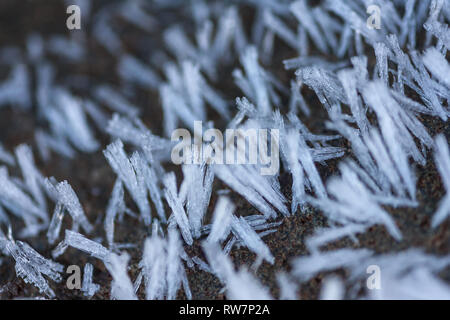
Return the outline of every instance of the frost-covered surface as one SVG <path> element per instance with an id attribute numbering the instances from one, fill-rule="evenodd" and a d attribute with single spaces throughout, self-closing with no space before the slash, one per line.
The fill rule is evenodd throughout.
<path id="1" fill-rule="evenodd" d="M 450 65 L 448 61 L 450 0 L 373 1 L 381 10 L 381 29 L 367 27 L 367 0 L 326 0 L 312 6 L 307 0 L 223 1 L 125 1 L 91 6 L 90 1 L 76 1 L 82 8 L 83 30 L 63 33 L 31 32 L 24 35 L 20 46 L 0 45 L 2 76 L 0 83 L 0 111 L 33 119 L 31 128 L 12 128 L 3 119 L 4 133 L 0 142 L 0 232 L 1 270 L 23 280 L 30 296 L 127 299 L 213 298 L 223 295 L 230 299 L 295 299 L 302 297 L 328 299 L 366 298 L 371 299 L 450 299 L 449 274 L 450 157 L 449 146 Z M 261 175 L 262 164 L 219 165 L 186 151 L 197 162 L 175 166 L 171 163 L 172 133 L 176 128 L 187 128 L 196 142 L 200 139 L 194 121 L 202 121 L 203 129 L 269 129 L 272 153 L 279 146 L 280 168 L 274 176 Z M 79 264 L 83 272 L 81 292 L 69 291 L 63 279 L 66 266 Z M 375 290 L 369 285 L 370 270 L 380 270 L 380 279 Z M 12 282 L 25 286 L 20 280 L 8 280 L 0 290 L 7 293 Z M 218 143 L 203 139 L 203 151 Z M 17 131 L 30 131 L 30 137 L 14 136 Z M 127 37 L 122 28 L 130 29 L 134 37 Z M 218 288 L 212 297 L 208 295 L 210 288 Z M 324 278 L 320 287 L 312 280 Z M 94 168 L 77 171 L 94 163 Z"/>

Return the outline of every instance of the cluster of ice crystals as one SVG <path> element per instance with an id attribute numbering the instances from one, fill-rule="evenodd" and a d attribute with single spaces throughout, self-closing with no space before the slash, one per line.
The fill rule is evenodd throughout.
<path id="1" fill-rule="evenodd" d="M 261 239 L 244 218 L 236 218 L 234 215 L 232 218 L 231 225 L 233 233 L 237 236 L 239 240 L 251 250 L 255 252 L 261 258 L 272 264 L 274 263 L 274 258 L 270 252 L 269 248 L 267 246 Z"/>
<path id="2" fill-rule="evenodd" d="M 6 150 L 2 144 L 0 144 L 0 161 L 1 161 L 6 164 L 12 166 L 15 164 L 14 156 L 9 152 Z"/>
<path id="3" fill-rule="evenodd" d="M 53 243 L 58 238 L 64 213 L 67 211 L 70 215 L 72 219 L 72 230 L 78 231 L 79 227 L 83 228 L 84 231 L 88 233 L 92 232 L 93 227 L 87 218 L 76 194 L 73 189 L 67 181 L 63 181 L 54 185 L 49 178 L 45 180 L 45 182 L 49 193 L 50 192 L 56 203 L 54 211 L 47 233 L 49 243 Z"/>
<path id="4" fill-rule="evenodd" d="M 272 185 L 269 180 L 259 174 L 259 171 L 255 167 L 247 165 L 240 165 L 230 168 L 229 166 L 221 165 L 214 168 L 214 172 L 217 177 L 229 186 L 235 191 L 244 197 L 267 218 L 274 218 L 278 215 L 271 205 L 275 206 L 281 212 L 286 215 L 290 214 L 284 204 L 285 200 L 283 195 L 281 194 L 276 185 Z"/>
<path id="5" fill-rule="evenodd" d="M 111 252 L 99 243 L 89 239 L 77 232 L 69 230 L 65 230 L 65 237 L 63 241 L 57 246 L 60 248 L 66 248 L 70 246 L 79 250 L 87 253 L 92 256 L 105 262 L 107 262 Z M 53 254 L 54 257 L 62 253 L 60 250 L 57 254 Z"/>
<path id="6" fill-rule="evenodd" d="M 219 197 L 218 201 L 214 210 L 213 216 L 213 220 L 210 232 L 208 236 L 207 241 L 212 242 L 220 242 L 225 240 L 229 233 L 231 224 L 232 215 L 235 209 L 234 205 L 229 198 L 225 197 Z"/>
<path id="7" fill-rule="evenodd" d="M 132 56 L 126 56 L 122 57 L 118 67 L 118 73 L 125 81 L 129 81 L 137 84 L 145 88 L 152 88 L 154 89 L 158 87 L 161 80 L 155 72 L 147 66 Z"/>
<path id="8" fill-rule="evenodd" d="M 113 189 L 112 194 L 107 207 L 104 225 L 107 241 L 110 248 L 114 247 L 114 231 L 115 225 L 114 225 L 117 215 L 123 215 L 126 209 L 124 198 L 124 194 L 123 185 L 120 180 L 116 180 Z"/>
<path id="9" fill-rule="evenodd" d="M 352 249 L 340 249 L 335 251 L 315 253 L 309 256 L 299 257 L 292 262 L 293 267 L 292 274 L 302 281 L 307 281 L 320 272 L 335 270 L 341 268 L 346 268 L 350 269 L 359 268 L 362 262 L 372 256 L 372 251 L 365 249 L 360 249 L 356 250 Z"/>
<path id="10" fill-rule="evenodd" d="M 357 224 L 369 226 L 369 225 L 380 224 L 384 225 L 394 239 L 401 240 L 401 234 L 393 219 L 390 216 L 381 206 L 368 188 L 364 184 L 353 169 L 344 163 L 340 163 L 341 178 L 334 177 L 330 179 L 327 185 L 327 190 L 331 197 L 326 199 L 310 201 L 315 204 L 325 212 L 329 219 L 336 222 L 344 225 L 357 223 Z"/>
<path id="11" fill-rule="evenodd" d="M 259 66 L 258 59 L 258 54 L 255 47 L 248 47 L 241 57 L 241 62 L 244 68 L 245 76 L 240 70 L 236 70 L 233 75 L 237 84 L 248 98 L 249 97 L 254 102 L 258 110 L 263 116 L 268 114 L 272 111 L 270 93 L 275 94 L 271 87 L 269 75 Z"/>
<path id="12" fill-rule="evenodd" d="M 449 257 L 440 257 L 428 254 L 418 249 L 410 249 L 397 253 L 374 256 L 361 266 L 359 270 L 354 273 L 355 278 L 364 277 L 365 267 L 371 265 L 375 265 L 379 267 L 382 274 L 380 288 L 377 292 L 369 292 L 369 298 L 376 299 L 447 299 L 450 295 L 450 287 L 436 275 L 450 265 L 450 261 Z"/>
<path id="13" fill-rule="evenodd" d="M 366 299 L 445 299 L 450 293 L 450 287 L 436 276 L 449 265 L 450 261 L 448 257 L 438 257 L 426 254 L 417 248 L 395 253 L 374 255 L 371 251 L 364 249 L 353 250 L 349 249 L 340 249 L 335 251 L 325 252 L 315 252 L 306 257 L 300 257 L 294 260 L 292 274 L 301 282 L 307 281 L 319 273 L 330 272 L 341 269 L 349 270 L 349 276 L 346 282 L 352 288 L 347 292 L 352 299 L 357 295 L 357 291 L 363 289 L 360 285 L 362 280 L 366 281 L 368 272 L 372 272 L 376 269 L 380 277 L 372 285 L 376 286 L 377 290 L 366 290 Z M 321 299 L 341 299 L 345 296 L 342 281 L 334 276 L 330 276 L 322 286 Z"/>
<path id="14" fill-rule="evenodd" d="M 45 294 L 51 298 L 55 296 L 54 292 L 44 277 L 44 275 L 56 282 L 60 282 L 62 279 L 61 274 L 63 271 L 63 265 L 43 257 L 30 246 L 26 243 L 21 241 L 15 241 L 9 234 L 7 238 L 0 230 L 0 249 L 4 254 L 9 255 L 15 260 L 15 268 L 17 276 L 23 278 L 25 282 L 33 284 L 38 288 L 40 292 Z"/>
<path id="15" fill-rule="evenodd" d="M 184 240 L 187 244 L 192 245 L 193 243 L 193 239 L 191 230 L 189 220 L 186 214 L 181 197 L 177 190 L 175 174 L 173 172 L 167 174 L 164 178 L 164 194 L 167 202 L 172 211 L 172 216 L 168 219 L 170 224 L 170 219 L 177 224 L 182 236 Z"/>
<path id="16" fill-rule="evenodd" d="M 31 105 L 30 85 L 29 72 L 24 64 L 16 64 L 13 68 L 8 79 L 4 81 L 0 84 L 0 106 L 7 105 L 12 105 L 20 107 L 20 108 L 29 109 Z"/>
<path id="17" fill-rule="evenodd" d="M 99 290 L 100 286 L 97 284 L 93 283 L 92 279 L 93 277 L 93 265 L 89 263 L 87 263 L 84 268 L 83 274 L 83 278 L 82 287 L 81 289 L 86 297 L 91 297 Z"/>
<path id="18" fill-rule="evenodd" d="M 25 224 L 25 228 L 22 232 L 24 236 L 37 234 L 48 221 L 47 213 L 20 187 L 8 174 L 7 168 L 3 167 L 0 167 L 0 204 L 10 212 L 23 220 Z"/>
<path id="19" fill-rule="evenodd" d="M 162 106 L 164 114 L 165 130 L 166 136 L 170 136 L 180 122 L 192 130 L 195 121 L 206 121 L 207 106 L 209 106 L 225 119 L 230 117 L 228 108 L 228 104 L 207 82 L 201 74 L 199 66 L 187 60 L 177 65 L 170 63 L 165 66 L 165 73 L 168 81 L 160 86 L 160 93 Z"/>
<path id="20" fill-rule="evenodd" d="M 345 291 L 342 280 L 341 280 L 337 277 L 328 277 L 330 278 L 326 278 L 322 287 L 320 294 L 320 299 L 323 300 L 339 300 L 343 299 L 343 298 Z"/>
<path id="21" fill-rule="evenodd" d="M 298 131 L 292 130 L 286 135 L 286 148 L 288 153 L 288 162 L 289 166 L 292 171 L 293 181 L 292 187 L 293 193 L 293 199 L 291 207 L 292 213 L 295 213 L 298 205 L 303 205 L 305 201 L 305 185 L 309 186 L 318 198 L 326 197 L 326 192 L 321 179 L 315 166 L 313 161 L 313 157 L 304 139 Z"/>
<path id="22" fill-rule="evenodd" d="M 55 258 L 71 246 L 101 260 L 112 276 L 111 299 L 137 299 L 138 289 L 143 281 L 146 299 L 176 299 L 181 286 L 187 298 L 192 298 L 184 265 L 215 274 L 223 284 L 229 299 L 271 299 L 269 292 L 245 267 L 236 272 L 228 256 L 233 247 L 244 246 L 256 254 L 255 270 L 263 260 L 273 265 L 275 258 L 262 238 L 276 231 L 284 218 L 312 207 L 321 210 L 328 223 L 304 241 L 311 255 L 294 258 L 292 273 L 278 273 L 277 278 L 281 299 L 297 299 L 297 280 L 304 282 L 321 273 L 344 269 L 349 272 L 345 283 L 334 276 L 327 277 L 321 290 L 320 299 L 356 298 L 368 265 L 376 265 L 383 271 L 381 289 L 372 291 L 366 297 L 375 299 L 420 298 L 449 298 L 450 287 L 435 275 L 450 264 L 448 257 L 434 257 L 417 250 L 377 255 L 366 249 L 344 249 L 322 252 L 324 245 L 345 237 L 358 242 L 356 235 L 375 225 L 383 225 L 392 238 L 401 242 L 402 233 L 386 207 L 418 207 L 415 169 L 427 164 L 429 150 L 434 149 L 434 159 L 446 192 L 431 220 L 433 229 L 443 224 L 450 214 L 450 157 L 448 143 L 442 134 L 432 138 L 423 121 L 423 115 L 445 123 L 449 117 L 450 68 L 447 57 L 450 46 L 450 0 L 367 1 L 326 0 L 315 6 L 308 0 L 283 1 L 271 0 L 222 1 L 127 1 L 100 7 L 91 20 L 91 3 L 86 0 L 77 0 L 85 20 L 92 24 L 92 36 L 116 61 L 115 71 L 121 84 L 98 83 L 83 100 L 72 93 L 86 78 L 75 75 L 60 80 L 56 66 L 48 62 L 47 55 L 58 56 L 73 65 L 87 61 L 87 30 L 70 36 L 54 35 L 46 38 L 34 32 L 26 38 L 26 53 L 17 48 L 0 48 L 0 60 L 11 67 L 8 76 L 0 82 L 0 106 L 30 110 L 35 99 L 37 116 L 44 125 L 35 131 L 36 144 L 43 160 L 50 160 L 51 151 L 72 159 L 78 151 L 92 153 L 101 147 L 91 123 L 115 140 L 103 151 L 107 161 L 117 176 L 103 220 L 108 250 L 98 239 L 90 240 L 78 232 L 80 228 L 88 235 L 93 229 L 76 194 L 67 181 L 58 183 L 54 178 L 45 179 L 36 168 L 31 148 L 22 144 L 15 149 L 15 157 L 0 145 L 0 161 L 21 171 L 22 179 L 9 176 L 7 167 L 0 167 L 0 223 L 11 227 L 10 214 L 20 218 L 26 227 L 19 231 L 19 237 L 33 237 L 46 229 L 49 245 L 58 240 L 66 211 L 72 218 L 72 230 L 65 230 L 65 239 L 52 251 Z M 182 166 L 183 177 L 179 185 L 174 171 L 165 172 L 173 144 L 167 139 L 180 124 L 195 131 L 195 121 L 204 121 L 209 129 L 215 124 L 233 129 L 269 129 L 273 147 L 279 147 L 282 168 L 272 176 L 261 175 L 262 164 L 221 165 L 200 161 Z M 45 277 L 60 282 L 63 266 L 43 257 L 24 242 L 14 240 L 0 231 L 0 250 L 16 261 L 16 273 L 49 297 L 55 297 Z M 133 282 L 128 273 L 130 256 L 120 250 L 138 245 L 114 242 L 116 224 L 125 223 L 124 214 L 136 216 L 125 204 L 125 189 L 137 206 L 143 222 L 153 233 L 145 240 L 139 275 Z M 147 61 L 141 54 L 125 52 L 125 43 L 117 27 L 117 18 L 151 37 L 157 28 L 166 47 L 156 49 Z M 139 117 L 145 113 L 135 103 L 138 90 L 148 91 L 159 97 L 164 118 L 161 128 L 166 138 L 155 135 Z M 308 118 L 318 112 L 309 95 L 313 91 L 329 117 L 325 128 L 336 132 L 332 135 L 316 135 L 309 130 Z M 175 10 L 192 22 L 192 29 L 182 23 L 162 24 L 152 10 Z M 93 282 L 93 265 L 85 264 L 82 292 L 91 298 L 100 287 Z M 244 217 L 238 205 L 222 193 L 236 192 L 258 212 Z M 368 27 L 368 7 L 374 4 L 381 9 L 381 30 Z M 213 186 L 215 176 L 232 190 L 220 190 L 210 225 L 208 211 L 215 192 Z M 184 248 L 203 238 L 207 263 L 200 256 L 189 257 Z M 229 108 L 231 98 L 226 79 L 233 80 L 245 97 L 236 99 L 237 113 Z M 345 155 L 338 165 L 338 173 L 324 182 L 321 167 Z M 295 50 L 294 58 L 277 61 L 278 40 Z M 282 62 L 287 72 L 295 71 L 286 86 L 271 69 Z M 292 178 L 290 212 L 286 206 L 289 198 L 279 184 L 286 174 Z M 46 196 L 56 203 L 52 218 L 48 221 Z M 239 63 L 229 79 L 221 71 Z M 253 11 L 253 24 L 244 20 L 246 10 Z M 129 157 L 123 142 L 135 148 Z M 166 219 L 165 203 L 171 211 Z"/>
<path id="23" fill-rule="evenodd" d="M 216 275 L 225 285 L 228 299 L 237 300 L 251 299 L 258 300 L 268 300 L 272 299 L 267 289 L 250 273 L 246 270 L 242 269 L 236 272 L 229 258 L 225 255 L 217 244 L 209 243 L 205 243 L 203 247 L 206 255 L 213 271 Z"/>
<path id="24" fill-rule="evenodd" d="M 95 90 L 95 95 L 98 100 L 103 103 L 116 112 L 132 117 L 137 115 L 139 112 L 137 107 L 131 104 L 119 93 L 115 89 L 110 86 L 106 85 L 100 85 Z"/>
<path id="25" fill-rule="evenodd" d="M 183 168 L 184 179 L 180 189 L 186 189 L 186 205 L 189 222 L 193 237 L 197 239 L 200 235 L 204 216 L 208 207 L 212 191 L 212 186 L 214 175 L 211 168 L 205 164 L 201 165 L 184 165 Z"/>
<path id="26" fill-rule="evenodd" d="M 140 265 L 145 285 L 146 299 L 175 299 L 179 289 L 182 285 L 188 300 L 192 297 L 183 264 L 181 258 L 184 252 L 179 235 L 177 230 L 172 228 L 168 233 L 168 238 L 164 239 L 159 236 L 158 232 L 154 232 L 150 238 L 146 239 L 143 256 Z"/>
<path id="27" fill-rule="evenodd" d="M 111 298 L 121 300 L 138 300 L 134 291 L 133 285 L 128 275 L 127 267 L 128 267 L 129 256 L 126 252 L 120 255 L 113 253 L 111 253 L 109 257 L 108 261 L 105 265 L 111 275 L 113 279 L 111 285 Z"/>
<path id="28" fill-rule="evenodd" d="M 151 209 L 149 205 L 144 173 L 141 164 L 142 160 L 140 154 L 135 152 L 130 159 L 126 154 L 121 140 L 117 140 L 109 145 L 104 152 L 104 154 L 110 165 L 113 169 L 126 188 L 137 205 L 141 214 L 141 216 L 145 224 L 148 225 L 151 223 Z"/>

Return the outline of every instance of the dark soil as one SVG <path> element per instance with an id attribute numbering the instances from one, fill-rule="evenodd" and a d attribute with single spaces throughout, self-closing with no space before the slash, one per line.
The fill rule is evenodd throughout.
<path id="1" fill-rule="evenodd" d="M 34 134 L 36 128 L 46 126 L 36 117 L 35 108 L 26 113 L 11 106 L 0 108 L 0 141 L 9 151 L 21 143 L 30 144 L 35 152 L 36 163 L 44 176 L 53 176 L 58 180 L 68 180 L 77 194 L 88 218 L 96 227 L 92 237 L 104 237 L 103 222 L 106 206 L 115 180 L 115 176 L 100 150 L 91 154 L 80 154 L 72 160 L 53 154 L 50 162 L 43 162 L 37 155 Z M 418 186 L 417 197 L 420 205 L 416 208 L 388 209 L 404 236 L 401 242 L 395 241 L 383 227 L 373 227 L 358 237 L 359 243 L 354 243 L 349 239 L 344 239 L 328 246 L 325 250 L 345 247 L 368 248 L 378 253 L 395 252 L 415 247 L 437 255 L 446 255 L 450 253 L 450 225 L 448 220 L 435 230 L 430 227 L 431 217 L 445 192 L 431 155 L 429 155 L 426 167 L 417 167 Z M 0 48 L 7 46 L 17 46 L 25 51 L 26 37 L 33 32 L 39 33 L 46 37 L 53 34 L 70 34 L 65 25 L 66 14 L 63 1 L 45 0 L 0 0 Z M 307 210 L 285 219 L 276 232 L 264 238 L 275 258 L 274 265 L 263 263 L 256 273 L 261 282 L 270 288 L 273 295 L 278 296 L 275 273 L 289 269 L 292 257 L 309 254 L 303 241 L 317 228 L 328 225 L 320 211 Z M 72 90 L 83 96 L 90 96 L 90 90 L 95 84 L 107 83 L 115 85 L 121 84 L 114 71 L 117 60 L 89 37 L 87 59 L 81 64 L 68 63 L 59 57 L 49 57 L 58 68 L 58 81 L 68 85 L 69 74 L 86 76 L 86 81 Z M 158 23 L 154 33 L 148 34 L 127 25 L 118 18 L 117 23 L 127 51 L 145 60 L 155 53 L 155 48 L 162 48 L 161 32 L 171 20 L 176 20 L 180 12 L 167 12 L 161 14 L 154 12 Z M 143 242 L 150 231 L 136 219 L 126 216 L 122 224 L 116 224 L 116 242 L 135 243 L 137 247 L 128 251 L 131 257 L 130 277 L 134 280 L 138 273 L 137 264 L 141 256 Z M 0 267 L 1 299 L 41 296 L 37 289 L 16 277 L 12 258 L 4 257 Z M 110 276 L 102 263 L 70 247 L 57 261 L 67 266 L 74 264 L 81 266 L 88 262 L 94 264 L 94 281 L 103 287 L 92 299 L 109 299 Z M 130 100 L 142 109 L 142 119 L 153 133 L 162 134 L 162 117 L 160 103 L 157 92 L 138 91 Z M 225 299 L 219 281 L 210 274 L 196 269 L 187 269 L 190 286 L 195 299 Z M 312 131 L 319 134 L 326 132 L 324 125 L 327 116 L 312 92 L 305 91 L 305 95 L 312 107 L 312 117 L 305 121 Z M 280 44 L 274 57 L 275 65 L 267 65 L 285 84 L 294 76 L 292 72 L 284 70 L 281 61 L 295 56 L 295 52 Z M 231 101 L 241 94 L 233 83 L 230 72 L 239 63 L 235 60 L 221 71 L 225 76 L 214 85 Z M 317 299 L 324 273 L 301 286 L 299 297 L 303 299 Z M 252 266 L 256 256 L 245 248 L 233 249 L 230 256 L 236 266 Z M 439 119 L 423 117 L 423 121 L 431 134 L 444 133 L 450 140 L 450 127 Z M 85 299 L 79 290 L 67 290 L 64 279 L 62 284 L 51 284 L 58 299 Z M 45 234 L 25 240 L 44 256 L 49 258 L 53 247 L 48 245 Z M 237 195 L 232 196 L 238 207 L 236 214 L 245 215 L 256 213 L 255 209 Z M 337 161 L 329 161 L 327 167 L 318 166 L 323 179 L 335 174 Z M 291 176 L 283 173 L 280 178 L 284 194 L 290 200 Z M 185 250 L 190 254 L 204 258 L 200 248 L 200 240 Z M 10 66 L 0 61 L 0 81 L 9 73 Z M 104 148 L 111 139 L 100 132 L 96 132 Z M 114 1 L 95 1 L 94 12 L 105 3 Z M 227 188 L 216 180 L 215 190 Z M 450 281 L 450 270 L 441 276 Z M 91 26 L 83 23 L 83 28 L 89 32 Z M 214 207 L 215 199 L 214 195 L 208 212 Z M 66 226 L 70 226 L 69 221 L 65 221 Z"/>

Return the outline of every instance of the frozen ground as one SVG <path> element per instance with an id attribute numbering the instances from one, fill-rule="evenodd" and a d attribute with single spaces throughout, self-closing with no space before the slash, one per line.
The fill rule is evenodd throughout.
<path id="1" fill-rule="evenodd" d="M 257 298 L 450 298 L 450 231 L 449 224 L 450 160 L 448 152 L 449 81 L 448 60 L 450 4 L 446 1 L 373 1 L 382 7 L 382 29 L 366 31 L 366 1 L 213 1 L 208 7 L 201 1 L 152 1 L 138 8 L 121 1 L 96 1 L 90 9 L 82 6 L 82 31 L 67 31 L 65 11 L 69 1 L 14 1 L 4 0 L 0 2 L 0 79 L 0 141 L 7 152 L 0 157 L 11 178 L 0 172 L 1 247 L 0 281 L 2 298 L 49 297 L 60 299 L 89 299 L 87 291 L 67 289 L 67 266 L 93 264 L 93 282 L 100 286 L 91 299 L 135 299 L 133 286 L 143 275 L 137 298 L 186 298 L 187 282 L 194 299 Z M 237 178 L 256 179 L 257 183 L 238 188 L 226 170 L 193 166 L 180 167 L 163 160 L 165 144 L 173 128 L 193 126 L 190 120 L 212 121 L 221 130 L 237 123 L 242 113 L 247 125 L 285 130 L 280 140 L 282 161 L 280 175 L 262 181 L 255 168 L 239 171 Z M 382 290 L 367 290 L 367 266 L 380 266 Z M 154 140 L 147 146 L 140 136 L 119 130 L 137 116 L 142 125 L 131 125 L 139 133 L 151 131 Z M 244 245 L 233 247 L 228 256 L 219 249 L 218 242 L 224 247 L 236 236 Z M 127 158 L 137 151 L 130 165 L 122 158 L 116 138 L 123 140 Z M 274 231 L 259 239 L 256 217 L 268 217 L 260 228 Z M 54 250 L 65 239 L 69 247 L 59 257 Z M 96 242 L 81 243 L 71 229 Z M 303 56 L 288 70 L 282 61 Z M 204 227 L 215 220 L 221 218 L 210 235 Z M 39 260 L 22 243 L 26 243 L 48 261 Z M 52 176 L 59 182 L 66 180 L 76 194 L 72 197 L 68 185 L 43 178 Z M 24 143 L 31 147 L 35 164 L 34 168 L 26 147 L 16 148 Z M 253 105 L 243 103 L 237 107 L 236 97 L 246 97 Z M 156 222 L 172 216 L 159 232 Z M 320 140 L 325 136 L 336 136 L 327 143 Z M 117 92 L 129 102 L 120 104 Z M 172 183 L 171 171 L 176 174 L 176 187 Z M 260 76 L 263 69 L 274 77 Z M 97 252 L 90 258 L 89 245 Z M 58 206 L 67 212 L 58 216 Z M 148 159 L 148 147 L 155 159 Z M 210 187 L 207 178 L 215 175 Z M 116 113 L 116 121 L 106 122 Z M 122 213 L 124 206 L 133 214 Z M 215 91 L 221 98 L 207 94 Z M 84 99 L 80 105 L 74 97 Z"/>

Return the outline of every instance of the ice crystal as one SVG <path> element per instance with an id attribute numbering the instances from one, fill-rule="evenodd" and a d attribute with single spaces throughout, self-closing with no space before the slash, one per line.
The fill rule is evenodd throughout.
<path id="1" fill-rule="evenodd" d="M 65 210 L 69 213 L 72 218 L 72 230 L 78 231 L 79 226 L 81 226 L 85 232 L 90 233 L 93 229 L 93 227 L 87 218 L 76 194 L 68 182 L 64 181 L 53 185 L 48 178 L 46 182 L 47 187 L 55 198 L 56 204 L 52 219 L 47 234 L 50 243 L 53 243 L 56 239 L 58 237 Z"/>
<path id="2" fill-rule="evenodd" d="M 82 287 L 81 289 L 86 297 L 91 297 L 99 290 L 100 286 L 97 284 L 93 283 L 92 279 L 93 275 L 93 265 L 89 263 L 87 263 L 84 268 L 83 277 Z"/>
<path id="3" fill-rule="evenodd" d="M 100 244 L 92 240 L 88 239 L 81 234 L 70 230 L 65 230 L 65 237 L 62 243 L 65 246 L 69 246 L 77 249 L 81 251 L 85 252 L 94 257 L 107 262 L 111 252 Z M 62 246 L 61 244 L 58 246 Z"/>
<path id="4" fill-rule="evenodd" d="M 434 214 L 432 222 L 432 226 L 436 227 L 444 221 L 450 214 L 450 154 L 448 144 L 444 136 L 440 135 L 435 138 L 435 161 L 442 178 L 442 181 L 447 192 L 447 193 L 441 201 L 438 209 L 436 213 Z"/>
<path id="5" fill-rule="evenodd" d="M 303 242 L 309 253 L 292 260 L 292 271 L 275 274 L 281 299 L 297 299 L 300 284 L 325 273 L 319 298 L 418 299 L 449 297 L 449 287 L 438 274 L 450 264 L 448 256 L 435 257 L 418 250 L 378 254 L 364 248 L 322 251 L 327 245 L 345 238 L 360 246 L 357 237 L 376 225 L 384 227 L 391 239 L 402 241 L 401 225 L 390 208 L 422 208 L 423 194 L 417 183 L 432 151 L 445 193 L 431 219 L 431 228 L 443 228 L 450 213 L 450 157 L 447 139 L 443 133 L 432 138 L 449 119 L 450 66 L 448 62 L 450 7 L 448 0 L 369 1 L 325 0 L 315 4 L 305 0 L 188 1 L 173 0 L 127 1 L 93 8 L 88 0 L 76 0 L 83 13 L 83 29 L 67 36 L 32 33 L 25 36 L 25 48 L 1 46 L 0 59 L 6 75 L 0 82 L 0 107 L 13 109 L 14 119 L 25 110 L 33 115 L 35 145 L 48 170 L 54 153 L 74 160 L 78 153 L 93 153 L 101 149 L 114 174 L 115 181 L 104 213 L 95 218 L 95 226 L 103 223 L 105 240 L 96 233 L 83 208 L 87 209 L 68 182 L 42 176 L 30 145 L 20 144 L 10 153 L 10 140 L 0 147 L 0 223 L 10 228 L 20 218 L 19 238 L 31 238 L 46 232 L 48 244 L 53 245 L 64 231 L 65 237 L 51 253 L 55 259 L 71 246 L 101 260 L 111 276 L 111 299 L 136 299 L 144 291 L 146 299 L 176 299 L 181 289 L 189 300 L 192 296 L 185 268 L 213 273 L 221 281 L 228 299 L 271 299 L 270 291 L 258 281 L 258 267 L 263 261 L 276 265 L 279 253 L 264 240 L 293 214 L 323 215 L 324 223 L 319 229 L 314 218 L 314 231 Z M 183 149 L 183 155 L 196 161 L 175 168 L 170 165 L 173 131 L 181 126 L 194 131 L 194 142 L 200 138 L 195 124 L 201 120 L 203 129 L 218 128 L 250 130 L 267 129 L 272 155 L 279 150 L 280 162 L 272 176 L 263 175 L 266 154 L 261 149 L 256 163 L 240 163 L 252 154 L 246 149 L 234 165 L 217 164 Z M 11 229 L 7 237 L 0 230 L 0 252 L 15 259 L 16 274 L 51 299 L 56 295 L 47 280 L 62 281 L 63 266 L 38 254 L 28 243 L 12 239 Z M 90 46 L 105 48 L 111 73 L 109 80 L 98 82 L 78 67 L 88 62 Z M 124 214 L 142 222 L 151 234 L 143 243 L 117 243 L 118 231 L 127 225 Z M 251 272 L 241 266 L 237 272 L 228 255 L 242 246 L 256 255 Z M 86 263 L 82 291 L 86 298 L 92 298 L 101 287 L 94 283 L 94 266 Z M 367 290 L 360 285 L 366 281 L 368 267 L 377 267 L 382 271 L 380 290 Z M 142 255 L 136 278 L 131 280 L 129 248 Z M 381 11 L 381 28 L 371 27 L 368 8 L 375 4 Z M 153 98 L 150 109 L 141 109 L 142 92 Z M 130 41 L 122 36 L 128 26 L 139 31 Z M 103 189 L 89 187 L 91 192 L 101 201 Z M 65 229 L 65 213 L 71 215 L 71 230 Z M 54 203 L 52 218 L 48 220 L 48 199 Z M 195 250 L 198 241 L 203 241 L 204 256 Z M 336 271 L 345 269 L 345 278 L 337 278 Z M 152 117 L 158 121 L 161 113 L 161 124 L 147 123 Z M 105 135 L 113 140 L 104 148 Z M 243 97 L 234 97 L 238 89 Z"/>
<path id="6" fill-rule="evenodd" d="M 140 264 L 146 289 L 145 290 L 147 299 L 175 299 L 178 290 L 182 285 L 188 299 L 191 295 L 190 290 L 183 264 L 181 260 L 183 250 L 179 236 L 178 231 L 174 229 L 170 229 L 168 239 L 163 239 L 155 232 L 147 239 L 145 243 L 143 256 Z"/>
<path id="7" fill-rule="evenodd" d="M 44 275 L 56 282 L 60 282 L 62 279 L 61 273 L 63 272 L 63 267 L 62 265 L 51 260 L 47 259 L 42 256 L 26 243 L 21 241 L 16 241 L 9 235 L 7 239 L 4 234 L 0 230 L 0 248 L 7 254 L 12 256 L 16 263 L 15 268 L 17 276 L 23 278 L 26 283 L 30 283 L 36 286 L 40 292 L 45 294 L 51 298 L 55 296 L 54 292 L 44 277 Z"/>
<path id="8" fill-rule="evenodd" d="M 150 224 L 151 220 L 151 213 L 147 195 L 147 191 L 141 166 L 140 165 L 140 156 L 138 153 L 134 153 L 132 157 L 128 158 L 123 148 L 123 143 L 119 140 L 117 140 L 109 145 L 104 152 L 104 154 L 110 165 L 123 183 L 140 210 L 141 216 L 145 224 Z"/>
<path id="9" fill-rule="evenodd" d="M 30 81 L 28 71 L 25 65 L 21 64 L 18 64 L 14 66 L 8 79 L 0 84 L 0 105 L 11 105 L 18 106 L 24 109 L 28 109 L 31 105 L 30 86 Z"/>
<path id="10" fill-rule="evenodd" d="M 105 264 L 113 279 L 111 286 L 111 298 L 121 300 L 138 300 L 134 291 L 133 285 L 127 273 L 128 262 L 129 260 L 129 255 L 125 253 L 119 255 L 112 253 L 109 257 L 108 263 Z"/>
<path id="11" fill-rule="evenodd" d="M 216 244 L 209 243 L 208 244 L 204 243 L 204 250 L 211 266 L 214 272 L 223 283 L 224 281 L 227 292 L 227 297 L 232 300 L 252 299 L 263 300 L 272 299 L 267 289 L 258 282 L 249 272 L 244 269 L 242 269 L 236 272 L 229 259 Z"/>

